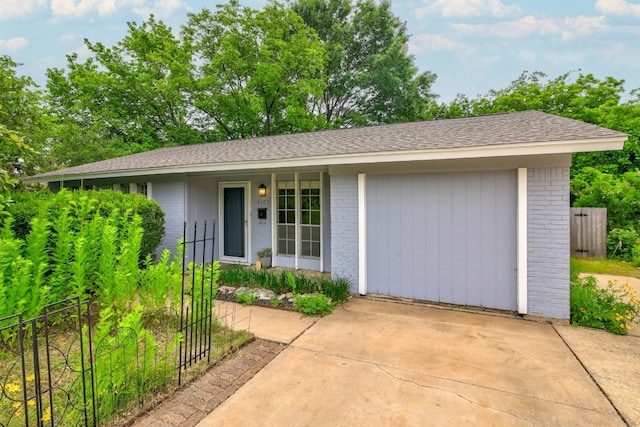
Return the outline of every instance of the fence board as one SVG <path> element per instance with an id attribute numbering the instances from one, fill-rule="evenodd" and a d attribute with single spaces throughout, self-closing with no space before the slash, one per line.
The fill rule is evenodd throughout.
<path id="1" fill-rule="evenodd" d="M 575 257 L 590 258 L 606 258 L 607 217 L 607 208 L 570 208 L 570 246 L 571 256 Z"/>

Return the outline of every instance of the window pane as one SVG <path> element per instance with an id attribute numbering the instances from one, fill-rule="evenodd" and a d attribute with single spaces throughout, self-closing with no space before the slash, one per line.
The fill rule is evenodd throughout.
<path id="1" fill-rule="evenodd" d="M 315 196 L 310 198 L 310 209 L 317 210 L 321 209 L 320 208 L 320 201 L 319 197 L 315 197 Z"/>
<path id="2" fill-rule="evenodd" d="M 312 243 L 311 244 L 311 256 L 318 257 L 320 256 L 320 243 L 318 242 L 314 242 Z"/>
<path id="3" fill-rule="evenodd" d="M 286 223 L 291 224 L 295 224 L 295 212 L 293 211 L 286 211 Z"/>
<path id="4" fill-rule="evenodd" d="M 309 224 L 310 216 L 309 212 L 307 211 L 303 211 L 301 214 L 301 224 Z"/>
<path id="5" fill-rule="evenodd" d="M 303 241 L 307 240 L 305 241 L 311 240 L 311 231 L 310 227 L 306 227 L 305 226 L 301 227 L 301 238 Z"/>
<path id="6" fill-rule="evenodd" d="M 304 256 L 312 256 L 311 251 L 311 244 L 308 242 L 304 242 L 304 240 L 301 244 L 301 255 Z"/>
<path id="7" fill-rule="evenodd" d="M 286 199 L 286 208 L 289 209 L 295 209 L 295 197 L 293 196 L 288 196 Z"/>
<path id="8" fill-rule="evenodd" d="M 287 254 L 286 249 L 286 240 L 278 240 L 278 253 L 281 254 Z"/>
<path id="9" fill-rule="evenodd" d="M 318 211 L 312 211 L 311 214 L 311 219 L 310 223 L 314 225 L 320 225 L 320 212 Z"/>
<path id="10" fill-rule="evenodd" d="M 313 240 L 319 242 L 320 240 L 320 227 L 310 227 L 312 233 L 311 236 L 311 240 Z"/>

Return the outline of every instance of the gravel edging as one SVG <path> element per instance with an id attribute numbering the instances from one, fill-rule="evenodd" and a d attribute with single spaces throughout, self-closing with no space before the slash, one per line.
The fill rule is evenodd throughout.
<path id="1" fill-rule="evenodd" d="M 161 403 L 148 413 L 137 419 L 133 425 L 139 427 L 191 427 L 196 425 L 218 406 L 234 393 L 281 352 L 286 346 L 280 343 L 259 339 L 255 339 L 209 370 L 199 378 Z"/>

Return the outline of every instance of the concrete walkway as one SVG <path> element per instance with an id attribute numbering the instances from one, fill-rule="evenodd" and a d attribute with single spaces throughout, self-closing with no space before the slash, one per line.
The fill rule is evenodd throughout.
<path id="1" fill-rule="evenodd" d="M 580 348 L 574 351 L 577 355 L 594 350 L 581 342 L 587 338 L 572 334 L 573 329 L 511 318 L 360 299 L 356 299 L 316 322 L 235 393 L 204 419 L 198 426 L 251 425 L 279 426 L 438 425 L 578 425 L 623 426 L 625 422 L 565 342 Z M 640 422 L 631 411 L 621 411 L 631 426 Z M 629 386 L 638 383 L 638 376 L 629 379 Z M 587 358 L 580 358 L 588 369 Z M 635 336 L 619 338 L 636 340 Z"/>

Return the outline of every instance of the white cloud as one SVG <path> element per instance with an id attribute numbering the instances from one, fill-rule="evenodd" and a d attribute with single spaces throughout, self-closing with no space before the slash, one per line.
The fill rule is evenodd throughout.
<path id="1" fill-rule="evenodd" d="M 92 55 L 92 53 L 87 46 L 83 44 L 83 45 L 74 51 L 75 54 L 77 54 L 79 60 L 84 60 L 88 58 Z"/>
<path id="2" fill-rule="evenodd" d="M 517 5 L 506 5 L 500 0 L 425 0 L 426 7 L 418 8 L 416 14 L 418 20 L 433 12 L 441 14 L 444 17 L 490 16 L 501 17 L 518 15 L 522 13 L 522 9 Z"/>
<path id="3" fill-rule="evenodd" d="M 131 7 L 136 7 L 143 6 L 147 0 L 51 0 L 51 10 L 54 17 L 71 18 L 75 18 L 82 17 L 90 13 L 97 12 L 99 16 L 107 16 L 116 13 L 119 9 Z"/>
<path id="4" fill-rule="evenodd" d="M 597 0 L 595 5 L 596 9 L 605 14 L 614 15 L 631 15 L 635 16 L 640 17 L 640 4 L 633 4 L 628 1 L 624 0 Z"/>
<path id="5" fill-rule="evenodd" d="M 16 37 L 18 38 L 7 39 L 9 40 L 0 39 L 0 49 L 5 49 L 12 52 L 18 51 L 23 49 L 28 43 L 27 39 L 22 37 Z"/>
<path id="6" fill-rule="evenodd" d="M 410 53 L 414 54 L 425 51 L 450 51 L 462 48 L 462 44 L 454 40 L 450 39 L 438 34 L 421 34 L 411 38 L 409 44 L 409 49 Z"/>
<path id="7" fill-rule="evenodd" d="M 156 0 L 153 5 L 142 7 L 134 8 L 133 12 L 145 19 L 151 14 L 161 19 L 166 19 L 174 15 L 178 11 L 185 9 L 189 6 L 183 0 Z"/>
<path id="8" fill-rule="evenodd" d="M 587 17 L 583 16 L 562 18 L 544 18 L 540 19 L 532 16 L 526 16 L 514 21 L 501 22 L 496 24 L 454 24 L 453 26 L 460 32 L 464 34 L 471 34 L 496 37 L 510 39 L 528 37 L 537 35 L 542 36 L 559 36 L 566 40 L 579 36 L 589 35 L 597 31 L 603 30 L 607 28 L 604 16 L 596 17 Z"/>
<path id="9" fill-rule="evenodd" d="M 33 13 L 37 10 L 45 7 L 47 2 L 46 0 L 2 0 L 0 10 L 0 21 L 3 21 L 12 19 L 25 17 Z"/>
<path id="10" fill-rule="evenodd" d="M 70 34 L 62 35 L 59 39 L 63 42 L 71 42 L 75 40 L 75 34 L 71 33 Z"/>

